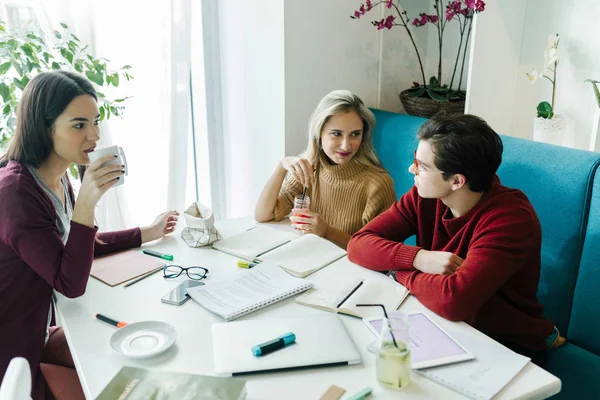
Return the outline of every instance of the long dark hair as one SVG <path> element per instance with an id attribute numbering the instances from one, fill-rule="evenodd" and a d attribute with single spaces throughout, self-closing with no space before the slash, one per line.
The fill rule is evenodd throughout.
<path id="1" fill-rule="evenodd" d="M 26 86 L 18 106 L 16 130 L 15 134 L 11 140 L 7 153 L 0 158 L 0 168 L 6 166 L 7 162 L 12 160 L 38 168 L 41 164 L 50 154 L 53 148 L 51 137 L 56 119 L 60 116 L 75 97 L 86 94 L 97 100 L 97 95 L 93 86 L 87 78 L 72 72 L 62 70 L 37 74 Z"/>

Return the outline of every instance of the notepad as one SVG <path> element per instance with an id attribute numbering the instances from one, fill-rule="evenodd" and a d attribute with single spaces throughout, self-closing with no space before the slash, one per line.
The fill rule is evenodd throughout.
<path id="1" fill-rule="evenodd" d="M 312 282 L 289 275 L 275 264 L 268 262 L 263 262 L 236 279 L 212 283 L 197 287 L 189 288 L 187 292 L 193 300 L 206 309 L 229 321 L 250 313 L 306 290 L 312 287 Z"/>
<path id="2" fill-rule="evenodd" d="M 115 286 L 145 274 L 157 268 L 166 265 L 158 258 L 144 254 L 139 250 L 128 250 L 97 258 L 93 260 L 91 271 L 91 276 L 110 286 Z"/>
<path id="3" fill-rule="evenodd" d="M 303 278 L 313 273 L 339 259 L 346 255 L 346 251 L 333 243 L 314 234 L 308 234 L 298 238 L 259 257 L 259 260 L 272 262 L 278 265 L 292 275 Z"/>
<path id="4" fill-rule="evenodd" d="M 476 359 L 452 365 L 436 367 L 413 371 L 473 399 L 480 400 L 490 400 L 498 393 L 529 363 L 530 359 L 520 355 L 500 344 L 485 337 L 481 333 L 463 329 L 456 329 L 451 324 L 444 328 L 455 338 L 468 346 L 470 351 L 475 355 Z"/>
<path id="5" fill-rule="evenodd" d="M 344 280 L 341 276 L 341 279 L 324 283 L 316 284 L 315 287 L 299 297 L 295 300 L 296 303 L 321 309 L 362 318 L 373 315 L 381 315 L 381 308 L 375 308 L 357 307 L 356 304 L 368 303 L 383 304 L 387 310 L 396 310 L 409 293 L 407 289 L 401 285 L 390 280 L 389 283 L 377 283 L 364 279 L 353 278 Z"/>
<path id="6" fill-rule="evenodd" d="M 218 241 L 213 244 L 214 249 L 230 254 L 248 261 L 253 261 L 265 253 L 289 242 L 298 237 L 298 234 L 271 227 L 264 225 L 257 225 L 255 228 L 231 237 Z"/>

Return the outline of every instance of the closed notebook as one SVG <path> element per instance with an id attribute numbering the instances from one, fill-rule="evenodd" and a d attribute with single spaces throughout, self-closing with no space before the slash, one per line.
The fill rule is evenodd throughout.
<path id="1" fill-rule="evenodd" d="M 475 359 L 461 363 L 424 369 L 413 371 L 440 384 L 458 392 L 472 399 L 481 400 L 490 400 L 497 394 L 529 363 L 530 359 L 514 352 L 502 345 L 485 337 L 479 332 L 473 330 L 457 329 L 451 324 L 443 326 L 457 341 L 467 344 L 470 351 L 475 355 Z"/>
<path id="2" fill-rule="evenodd" d="M 287 243 L 298 237 L 298 234 L 291 232 L 259 224 L 254 228 L 234 236 L 218 241 L 213 244 L 214 249 L 230 254 L 248 261 L 253 261 L 258 257 L 263 254 Z"/>
<path id="3" fill-rule="evenodd" d="M 236 378 L 222 378 L 209 376 L 132 367 L 124 366 L 98 396 L 96 400 L 141 400 L 154 399 L 169 400 L 192 399 L 215 400 L 243 400 L 246 396 L 245 380 Z"/>
<path id="4" fill-rule="evenodd" d="M 278 265 L 292 275 L 303 278 L 313 273 L 339 259 L 346 255 L 346 251 L 333 243 L 327 240 L 313 234 L 307 234 L 296 239 L 291 242 L 273 250 L 260 257 L 259 260 L 272 262 Z"/>
<path id="5" fill-rule="evenodd" d="M 291 276 L 276 265 L 269 262 L 264 262 L 233 279 L 217 282 L 187 289 L 187 292 L 193 300 L 203 307 L 229 321 L 257 310 L 304 291 L 312 287 L 312 282 Z"/>
<path id="6" fill-rule="evenodd" d="M 373 315 L 374 316 L 381 314 L 381 309 L 373 307 L 357 307 L 356 304 L 361 304 L 365 303 L 374 304 L 383 304 L 387 310 L 396 310 L 409 293 L 407 289 L 401 285 L 390 280 L 389 283 L 377 283 L 364 279 L 353 278 L 355 279 L 340 279 L 336 281 L 325 282 L 318 284 L 312 289 L 300 296 L 295 301 L 296 303 L 321 309 L 362 318 Z"/>
<path id="7" fill-rule="evenodd" d="M 91 270 L 91 276 L 111 286 L 115 286 L 145 274 L 160 267 L 166 265 L 158 258 L 144 254 L 139 250 L 128 250 L 101 257 L 94 259 Z"/>

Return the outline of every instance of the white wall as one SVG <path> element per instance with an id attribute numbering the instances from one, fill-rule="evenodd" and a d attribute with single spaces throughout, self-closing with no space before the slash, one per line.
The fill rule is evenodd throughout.
<path id="1" fill-rule="evenodd" d="M 504 0 L 500 2 L 488 2 L 486 11 L 478 16 L 470 77 L 470 89 L 467 100 L 467 111 L 481 116 L 500 132 L 515 136 L 531 139 L 537 104 L 541 101 L 551 101 L 551 83 L 544 78 L 533 85 L 528 81 L 525 74 L 534 68 L 540 71 L 543 67 L 545 49 L 548 35 L 559 32 L 561 38 L 559 49 L 561 59 L 558 68 L 555 112 L 565 115 L 567 122 L 565 145 L 587 150 L 597 107 L 590 84 L 582 83 L 587 78 L 600 79 L 600 50 L 596 38 L 600 37 L 600 3 L 596 0 L 582 0 L 575 2 L 566 2 L 558 0 Z"/>
<path id="2" fill-rule="evenodd" d="M 587 149 L 597 106 L 590 83 L 582 83 L 587 78 L 600 79 L 600 47 L 597 42 L 600 37 L 600 3 L 596 0 L 579 0 L 575 2 L 566 2 L 558 0 L 528 0 L 518 80 L 518 94 L 514 109 L 514 121 L 513 130 L 524 137 L 531 138 L 535 108 L 540 101 L 551 101 L 551 83 L 545 79 L 534 86 L 528 83 L 524 74 L 534 67 L 540 71 L 544 60 L 543 55 L 548 36 L 553 33 L 559 33 L 561 38 L 559 45 L 560 60 L 558 70 L 555 106 L 555 112 L 564 114 L 568 124 L 566 133 L 569 137 L 566 143 L 572 147 Z"/>
<path id="3" fill-rule="evenodd" d="M 512 128 L 513 118 L 513 107 L 517 90 L 517 77 L 520 72 L 519 66 L 526 9 L 526 1 L 520 0 L 504 0 L 500 2 L 487 2 L 486 10 L 476 16 L 472 39 L 473 41 L 467 98 L 466 112 L 483 117 L 498 133 L 518 135 Z"/>
<path id="4" fill-rule="evenodd" d="M 308 139 L 307 128 L 310 115 L 322 97 L 332 90 L 339 89 L 347 89 L 360 96 L 368 106 L 376 106 L 379 65 L 379 35 L 375 27 L 370 24 L 372 11 L 359 20 L 348 18 L 361 3 L 345 0 L 305 0 L 301 1 L 285 1 L 285 155 L 297 155 L 306 148 Z"/>
<path id="5" fill-rule="evenodd" d="M 284 156 L 285 108 L 283 4 L 280 0 L 260 0 L 260 5 L 254 1 L 220 0 L 219 5 L 221 75 L 223 110 L 223 133 L 226 192 L 226 216 L 231 217 L 247 215 L 253 211 L 256 199 L 278 160 Z"/>

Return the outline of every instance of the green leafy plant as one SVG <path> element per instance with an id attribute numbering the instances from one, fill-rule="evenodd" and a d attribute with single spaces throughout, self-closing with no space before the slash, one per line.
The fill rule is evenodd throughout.
<path id="1" fill-rule="evenodd" d="M 131 66 L 127 65 L 115 70 L 109 65 L 110 61 L 104 58 L 96 58 L 89 53 L 88 46 L 82 44 L 79 38 L 70 32 L 67 24 L 61 23 L 61 30 L 54 30 L 56 43 L 51 49 L 46 39 L 33 31 L 31 20 L 25 34 L 8 31 L 4 22 L 0 20 L 0 152 L 5 149 L 15 130 L 16 116 L 17 107 L 23 91 L 30 80 L 38 73 L 56 70 L 68 70 L 80 72 L 100 87 L 119 86 L 122 77 L 128 80 L 134 78 L 130 73 Z M 129 97 L 118 98 L 113 100 L 106 97 L 101 91 L 97 91 L 99 102 L 100 120 L 107 119 L 113 116 L 120 117 L 125 109 L 124 103 Z M 72 165 L 71 172 L 77 178 L 77 170 Z"/>
<path id="2" fill-rule="evenodd" d="M 584 81 L 592 83 L 598 105 L 599 109 L 600 107 L 600 90 L 598 87 L 598 83 L 599 85 L 600 81 L 596 80 L 588 79 Z"/>

